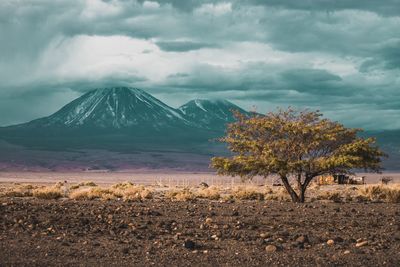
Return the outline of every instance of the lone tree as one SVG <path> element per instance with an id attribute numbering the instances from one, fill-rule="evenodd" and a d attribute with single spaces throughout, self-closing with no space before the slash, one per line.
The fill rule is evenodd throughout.
<path id="1" fill-rule="evenodd" d="M 225 142 L 234 155 L 230 157 L 213 157 L 210 165 L 217 170 L 218 174 L 240 176 L 244 179 L 250 179 L 257 175 L 265 177 L 272 175 L 278 175 L 287 191 L 290 195 L 293 202 L 304 202 L 306 189 L 315 177 L 327 174 L 345 174 L 359 168 L 375 172 L 381 172 L 381 157 L 386 155 L 376 146 L 374 138 L 363 138 L 356 136 L 362 129 L 350 129 L 337 122 L 322 118 L 322 114 L 318 112 L 302 111 L 297 111 L 290 109 L 280 110 L 263 115 L 255 115 L 250 117 L 234 112 L 237 121 L 228 125 L 226 136 L 219 140 Z M 291 186 L 290 179 L 294 179 L 296 187 Z"/>

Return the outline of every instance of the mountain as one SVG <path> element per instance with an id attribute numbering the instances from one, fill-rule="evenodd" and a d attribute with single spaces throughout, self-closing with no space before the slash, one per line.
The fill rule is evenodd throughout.
<path id="1" fill-rule="evenodd" d="M 196 99 L 190 101 L 178 108 L 187 119 L 199 127 L 209 129 L 215 130 L 222 131 L 226 128 L 226 124 L 234 121 L 235 119 L 232 111 L 238 111 L 244 114 L 248 114 L 249 113 L 236 105 L 228 101 L 224 100 L 214 100 Z"/>
<path id="2" fill-rule="evenodd" d="M 61 150 L 70 149 L 104 149 L 131 153 L 137 151 L 155 150 L 170 151 L 187 151 L 208 153 L 219 146 L 209 140 L 223 135 L 226 122 L 234 121 L 231 109 L 246 111 L 225 100 L 197 100 L 191 101 L 177 109 L 169 106 L 142 90 L 134 88 L 120 87 L 92 90 L 71 102 L 52 115 L 19 125 L 0 128 L 0 138 L 12 144 L 22 145 L 28 148 Z"/>
<path id="3" fill-rule="evenodd" d="M 207 169 L 210 157 L 227 153 L 225 146 L 213 140 L 224 135 L 226 124 L 234 121 L 233 109 L 245 114 L 251 114 L 227 100 L 208 100 L 200 99 L 192 100 L 176 109 L 164 103 L 142 90 L 128 87 L 116 87 L 92 90 L 66 105 L 52 115 L 14 126 L 0 127 L 0 169 L 8 170 L 11 165 L 14 169 L 42 167 L 46 169 L 59 170 L 59 166 L 69 166 L 68 168 L 116 169 L 132 167 L 139 168 L 181 168 L 193 170 Z M 376 132 L 365 132 L 364 136 L 377 136 L 377 142 L 390 156 L 383 164 L 388 169 L 400 169 L 400 153 L 399 130 Z"/>
<path id="4" fill-rule="evenodd" d="M 41 127 L 50 128 L 59 127 L 73 129 L 84 128 L 88 129 L 92 128 L 113 130 L 127 128 L 143 129 L 155 131 L 160 131 L 164 128 L 168 128 L 176 126 L 190 125 L 190 122 L 186 120 L 179 111 L 167 105 L 140 89 L 122 87 L 120 88 L 109 88 L 93 90 L 87 93 L 63 107 L 62 109 L 50 116 L 43 118 L 21 125 L 23 127 Z"/>

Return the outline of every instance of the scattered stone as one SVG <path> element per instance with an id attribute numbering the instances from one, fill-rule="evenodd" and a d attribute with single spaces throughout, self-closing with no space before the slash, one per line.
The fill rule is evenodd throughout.
<path id="1" fill-rule="evenodd" d="M 344 239 L 340 237 L 338 237 L 334 238 L 335 243 L 336 242 L 340 242 L 339 243 L 344 241 Z"/>
<path id="2" fill-rule="evenodd" d="M 307 243 L 309 242 L 308 237 L 307 235 L 303 235 L 299 236 L 296 240 L 297 242 L 302 244 Z"/>
<path id="3" fill-rule="evenodd" d="M 277 247 L 274 245 L 267 245 L 265 248 L 266 252 L 271 253 L 275 252 L 277 251 Z"/>
<path id="4" fill-rule="evenodd" d="M 335 244 L 335 241 L 331 239 L 327 241 L 327 245 L 330 245 L 331 246 Z"/>
<path id="5" fill-rule="evenodd" d="M 233 211 L 231 216 L 239 216 L 239 212 L 235 210 L 236 211 Z"/>
<path id="6" fill-rule="evenodd" d="M 189 240 L 186 240 L 184 241 L 183 246 L 187 249 L 194 249 L 196 245 L 194 241 L 187 239 Z"/>
<path id="7" fill-rule="evenodd" d="M 364 241 L 356 243 L 356 245 L 354 246 L 358 247 L 361 247 L 366 246 L 370 243 L 367 241 Z"/>
<path id="8" fill-rule="evenodd" d="M 269 238 L 273 235 L 272 234 L 268 232 L 263 232 L 265 233 L 260 233 L 260 237 L 263 238 Z"/>
<path id="9" fill-rule="evenodd" d="M 205 221 L 206 224 L 211 224 L 213 222 L 212 218 L 208 217 L 207 217 Z"/>
<path id="10" fill-rule="evenodd" d="M 345 254 L 346 255 L 352 253 L 348 250 L 346 250 L 346 252 L 345 250 L 343 254 Z"/>

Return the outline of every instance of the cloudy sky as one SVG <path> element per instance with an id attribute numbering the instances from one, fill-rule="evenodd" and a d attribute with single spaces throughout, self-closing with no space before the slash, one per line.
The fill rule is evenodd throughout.
<path id="1" fill-rule="evenodd" d="M 224 1 L 180 0 L 153 1 L 115 0 L 0 0 L 0 125 L 9 125 L 48 115 L 88 90 L 99 87 L 127 85 L 144 89 L 172 106 L 176 107 L 193 98 L 225 98 L 246 108 L 263 112 L 280 107 L 292 106 L 302 108 L 320 109 L 326 116 L 343 122 L 349 126 L 371 129 L 400 129 L 400 0 L 339 0 L 335 1 L 317 0 L 298 1 L 288 0 L 242 0 Z"/>

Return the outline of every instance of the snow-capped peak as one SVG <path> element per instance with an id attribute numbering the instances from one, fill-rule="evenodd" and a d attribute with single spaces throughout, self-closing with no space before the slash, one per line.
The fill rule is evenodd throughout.
<path id="1" fill-rule="evenodd" d="M 120 87 L 106 88 L 93 90 L 85 94 L 64 107 L 61 110 L 49 117 L 49 124 L 63 124 L 67 126 L 78 126 L 85 125 L 96 126 L 104 128 L 119 128 L 145 124 L 150 125 L 157 129 L 169 124 L 189 124 L 179 111 L 169 106 L 142 90 L 136 88 Z"/>

